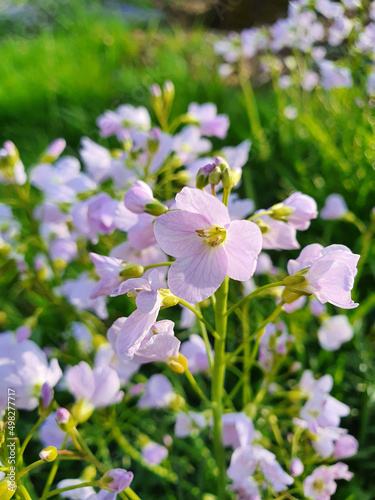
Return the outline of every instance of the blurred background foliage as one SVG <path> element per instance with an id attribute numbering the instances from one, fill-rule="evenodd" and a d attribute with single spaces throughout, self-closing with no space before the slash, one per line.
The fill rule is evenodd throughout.
<path id="1" fill-rule="evenodd" d="M 140 0 L 136 2 L 107 2 L 75 0 L 3 0 L 0 7 L 0 143 L 10 138 L 17 146 L 25 165 L 31 165 L 55 137 L 64 137 L 68 144 L 67 153 L 77 155 L 82 135 L 102 143 L 95 122 L 98 115 L 123 103 L 148 106 L 150 84 L 172 80 L 177 91 L 173 115 L 185 112 L 190 101 L 215 102 L 220 113 L 229 114 L 231 125 L 226 144 L 235 145 L 249 137 L 249 125 L 240 89 L 235 85 L 226 85 L 217 74 L 217 61 L 211 46 L 221 29 L 241 29 L 257 23 L 273 21 L 286 10 L 287 1 L 227 1 Z M 271 157 L 261 161 L 256 146 L 252 148 L 248 166 L 244 171 L 243 195 L 253 198 L 258 208 L 270 206 L 294 189 L 313 195 L 321 209 L 327 195 L 333 192 L 342 193 L 350 210 L 368 225 L 374 201 L 375 121 L 374 108 L 360 108 L 354 100 L 363 98 L 360 73 L 354 88 L 337 90 L 329 95 L 319 93 L 311 94 L 308 101 L 299 103 L 304 112 L 294 122 L 281 117 L 277 97 L 271 84 L 255 87 L 260 117 L 271 146 Z M 330 372 L 338 385 L 335 396 L 349 404 L 353 409 L 347 428 L 362 441 L 359 455 L 348 461 L 357 478 L 341 489 L 339 498 L 370 500 L 373 496 L 371 473 L 375 466 L 374 384 L 375 374 L 373 354 L 375 343 L 373 308 L 375 303 L 374 280 L 375 271 L 374 250 L 371 246 L 357 295 L 362 305 L 349 314 L 356 327 L 355 349 L 343 349 L 339 355 L 316 350 L 309 361 L 321 373 Z M 350 223 L 316 220 L 309 231 L 299 235 L 301 246 L 314 242 L 347 244 L 354 252 L 361 252 L 364 244 L 357 227 Z M 58 334 L 68 319 L 58 314 L 58 306 L 52 306 L 40 321 L 51 326 L 51 337 Z M 283 267 L 291 253 L 272 253 L 272 258 Z M 2 280 L 0 293 L 5 295 L 12 280 L 12 269 L 8 269 L 9 278 Z M 188 476 L 189 470 L 182 447 L 179 466 Z M 306 325 L 302 310 L 296 314 L 295 325 Z M 142 424 L 146 433 L 149 425 L 156 427 L 153 419 L 147 418 Z M 38 308 L 37 295 L 28 299 Z M 287 134 L 280 135 L 280 119 Z M 114 300 L 109 307 L 117 309 Z M 297 101 L 302 98 L 298 93 L 294 97 Z M 33 312 L 24 310 L 25 317 Z M 197 466 L 202 458 L 196 456 Z M 27 306 L 20 304 L 20 312 Z"/>

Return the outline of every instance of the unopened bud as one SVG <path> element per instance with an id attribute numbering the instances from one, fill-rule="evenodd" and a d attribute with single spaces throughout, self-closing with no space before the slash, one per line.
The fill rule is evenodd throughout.
<path id="1" fill-rule="evenodd" d="M 58 138 L 51 143 L 41 157 L 39 161 L 42 163 L 52 163 L 57 160 L 64 150 L 66 146 L 66 141 L 62 138 Z"/>
<path id="2" fill-rule="evenodd" d="M 175 89 L 173 83 L 169 80 L 168 80 L 164 82 L 163 89 L 163 96 L 167 104 L 171 104 L 172 100 L 173 101 L 175 94 Z"/>
<path id="3" fill-rule="evenodd" d="M 159 216 L 167 212 L 168 211 L 168 207 L 163 204 L 159 201 L 155 199 L 149 203 L 146 204 L 144 212 L 150 214 L 150 215 Z"/>
<path id="4" fill-rule="evenodd" d="M 157 84 L 152 84 L 150 88 L 150 93 L 153 98 L 160 98 L 162 94 L 160 86 Z"/>
<path id="5" fill-rule="evenodd" d="M 58 425 L 63 431 L 68 432 L 71 428 L 75 427 L 75 423 L 73 418 L 69 411 L 65 408 L 58 408 L 56 412 L 56 416 L 55 418 Z"/>
<path id="6" fill-rule="evenodd" d="M 221 170 L 220 167 L 216 166 L 215 166 L 210 173 L 208 177 L 208 180 L 209 184 L 213 185 L 217 185 L 220 183 L 222 176 Z"/>
<path id="7" fill-rule="evenodd" d="M 39 454 L 40 459 L 46 462 L 52 462 L 57 458 L 58 454 L 56 447 L 52 446 L 51 446 L 44 448 Z"/>
<path id="8" fill-rule="evenodd" d="M 184 170 L 180 170 L 175 174 L 175 178 L 176 182 L 180 184 L 185 185 L 188 183 L 191 178 L 190 174 L 186 171 Z"/>
<path id="9" fill-rule="evenodd" d="M 225 189 L 231 189 L 233 186 L 232 177 L 230 169 L 227 167 L 223 169 L 222 174 L 222 184 Z"/>
<path id="10" fill-rule="evenodd" d="M 176 373 L 181 374 L 188 368 L 188 362 L 186 358 L 180 353 L 179 353 L 177 357 L 171 357 L 169 358 L 167 363 L 170 368 Z"/>
<path id="11" fill-rule="evenodd" d="M 159 289 L 159 293 L 162 299 L 162 308 L 172 307 L 178 304 L 179 302 L 179 298 L 172 294 L 169 289 Z"/>
<path id="12" fill-rule="evenodd" d="M 218 156 L 219 157 L 215 157 L 215 165 L 219 167 L 221 171 L 225 171 L 223 170 L 226 169 L 226 168 L 230 170 L 230 167 L 227 161 L 222 157 Z"/>
<path id="13" fill-rule="evenodd" d="M 141 277 L 144 273 L 144 269 L 141 265 L 133 263 L 129 263 L 125 265 L 124 269 L 120 272 L 120 276 L 125 278 L 125 279 Z"/>
<path id="14" fill-rule="evenodd" d="M 282 203 L 278 203 L 280 204 L 276 204 L 269 210 L 271 211 L 270 216 L 275 219 L 278 220 L 286 221 L 288 216 L 292 214 L 294 210 L 294 208 L 286 206 Z"/>
<path id="15" fill-rule="evenodd" d="M 100 488 L 107 490 L 112 492 L 119 493 L 128 488 L 132 481 L 134 476 L 132 472 L 124 469 L 116 468 L 118 469 L 113 469 L 105 473 L 100 480 L 99 483 Z"/>

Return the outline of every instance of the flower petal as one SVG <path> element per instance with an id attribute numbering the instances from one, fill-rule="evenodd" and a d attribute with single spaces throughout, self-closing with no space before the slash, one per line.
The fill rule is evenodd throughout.
<path id="1" fill-rule="evenodd" d="M 204 214 L 211 224 L 221 225 L 222 226 L 231 221 L 230 219 L 227 207 L 222 202 L 212 195 L 204 191 L 194 188 L 184 187 L 181 192 L 176 195 L 176 204 L 179 209 L 198 214 Z"/>
<path id="2" fill-rule="evenodd" d="M 182 210 L 180 211 L 171 211 L 158 217 L 155 221 L 154 226 L 154 233 L 157 241 L 164 252 L 174 257 L 186 257 L 194 255 L 200 252 L 204 246 L 202 238 L 197 235 L 196 230 L 205 229 L 211 227 L 211 222 L 203 215 L 195 214 Z"/>
<path id="3" fill-rule="evenodd" d="M 254 273 L 256 266 L 258 256 L 262 248 L 262 235 L 258 226 L 250 221 L 233 221 L 228 228 L 226 238 L 224 245 L 228 259 L 227 275 L 234 280 L 245 281 L 249 279 Z"/>
<path id="4" fill-rule="evenodd" d="M 116 349 L 117 353 L 121 359 L 132 359 L 142 341 L 149 331 L 156 319 L 159 312 L 157 308 L 152 314 L 144 314 L 137 310 L 132 313 L 123 324 L 116 340 Z"/>
<path id="5" fill-rule="evenodd" d="M 227 267 L 227 257 L 223 244 L 218 247 L 214 248 L 206 246 L 200 254 L 176 260 L 172 265 L 169 271 L 168 278 L 168 286 L 173 294 L 191 303 L 197 303 L 211 296 L 217 289 L 226 277 Z"/>

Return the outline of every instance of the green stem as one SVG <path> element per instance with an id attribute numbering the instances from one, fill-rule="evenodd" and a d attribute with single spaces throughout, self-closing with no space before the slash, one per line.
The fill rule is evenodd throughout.
<path id="1" fill-rule="evenodd" d="M 132 446 L 121 432 L 121 431 L 115 424 L 112 429 L 112 435 L 122 450 L 133 460 L 141 464 L 143 467 L 159 476 L 160 477 L 172 483 L 177 483 L 178 479 L 177 475 L 163 467 L 158 465 L 150 465 L 143 460 L 141 453 Z"/>
<path id="2" fill-rule="evenodd" d="M 216 337 L 219 335 L 217 333 L 214 329 L 207 321 L 203 316 L 200 311 L 196 309 L 190 304 L 184 300 L 183 299 L 179 299 L 179 303 L 184 306 L 195 314 L 200 321 L 204 323 L 204 324 L 213 336 Z"/>
<path id="3" fill-rule="evenodd" d="M 22 469 L 18 475 L 18 479 L 19 479 L 25 475 L 30 471 L 39 466 L 47 463 L 47 462 L 43 460 L 39 460 Z"/>
<path id="4" fill-rule="evenodd" d="M 149 269 L 154 268 L 165 266 L 170 266 L 174 263 L 172 262 L 165 262 L 163 263 L 153 264 L 145 266 L 143 268 L 145 271 Z"/>
<path id="5" fill-rule="evenodd" d="M 130 488 L 126 488 L 128 489 L 124 490 L 125 493 L 130 500 L 141 500 L 139 496 Z M 125 499 L 126 498 L 124 494 L 122 493 L 119 494 L 120 497 Z"/>
<path id="6" fill-rule="evenodd" d="M 36 423 L 32 428 L 29 433 L 26 437 L 22 444 L 18 458 L 18 462 L 19 464 L 23 457 L 23 454 L 29 442 L 34 434 L 38 429 L 42 423 L 44 421 L 45 417 L 41 416 Z"/>
<path id="7" fill-rule="evenodd" d="M 247 301 L 260 294 L 264 291 L 270 288 L 281 286 L 285 286 L 282 280 L 277 282 L 271 283 L 258 288 L 257 289 L 241 299 L 234 305 L 227 310 L 226 315 L 230 315 L 234 310 L 243 304 Z"/>
<path id="8" fill-rule="evenodd" d="M 102 464 L 99 461 L 92 452 L 76 428 L 72 428 L 71 434 L 72 438 L 75 437 L 84 453 L 85 457 L 84 458 L 88 461 L 92 463 L 97 469 L 98 470 L 103 473 L 107 472 L 107 468 Z"/>
<path id="9" fill-rule="evenodd" d="M 212 382 L 212 401 L 214 426 L 213 433 L 215 456 L 218 469 L 217 488 L 217 496 L 218 500 L 223 500 L 225 497 L 225 489 L 226 467 L 224 449 L 222 438 L 223 393 L 225 378 L 225 348 L 227 328 L 227 307 L 228 289 L 229 281 L 227 277 L 216 292 L 215 325 L 218 336 L 215 340 L 214 351 L 214 360 Z"/>
<path id="10" fill-rule="evenodd" d="M 250 387 L 250 372 L 251 368 L 250 359 L 250 344 L 248 340 L 250 334 L 249 311 L 249 302 L 243 304 L 242 309 L 242 319 L 243 341 L 245 345 L 244 350 L 243 373 L 243 384 L 242 401 L 243 409 L 250 401 L 251 394 Z"/>
<path id="11" fill-rule="evenodd" d="M 273 212 L 270 210 L 268 211 L 264 211 L 253 215 L 247 218 L 249 219 L 246 220 L 252 221 L 256 219 L 265 215 L 269 215 Z"/>
<path id="12" fill-rule="evenodd" d="M 64 492 L 86 487 L 93 487 L 98 486 L 97 482 L 96 481 L 92 481 L 90 482 L 82 482 L 82 483 L 53 490 L 47 494 L 46 498 L 50 498 Z"/>
<path id="13" fill-rule="evenodd" d="M 252 132 L 258 144 L 261 159 L 265 160 L 269 158 L 270 154 L 270 146 L 267 140 L 266 135 L 260 121 L 256 99 L 249 75 L 246 74 L 243 64 L 240 61 L 239 74 L 239 81 L 244 97 L 246 110 L 248 115 L 251 132 Z"/>
<path id="14" fill-rule="evenodd" d="M 45 484 L 43 491 L 42 496 L 40 500 L 45 500 L 48 493 L 52 485 L 58 469 L 59 465 L 60 462 L 56 460 L 53 464 Z M 69 435 L 67 433 L 66 435 L 63 442 L 60 449 L 64 449 L 67 443 Z"/>
<path id="15" fill-rule="evenodd" d="M 249 336 L 247 342 L 251 341 L 255 337 L 257 338 L 256 347 L 259 345 L 262 335 L 259 335 L 268 323 L 272 322 L 282 311 L 283 302 L 280 302 L 270 316 L 264 320 L 261 324 L 251 336 Z M 245 347 L 245 342 L 243 342 L 236 350 L 227 357 L 226 363 L 229 364 Z M 256 356 L 252 356 L 251 364 Z"/>
<path id="16" fill-rule="evenodd" d="M 199 326 L 205 345 L 209 362 L 210 370 L 212 371 L 213 366 L 213 362 L 211 346 L 209 340 L 206 327 L 204 323 L 201 321 L 199 321 Z M 199 304 L 196 304 L 196 309 L 201 315 L 201 312 Z"/>
<path id="17" fill-rule="evenodd" d="M 202 391 L 194 377 L 188 369 L 184 369 L 186 370 L 184 372 L 191 386 L 197 394 L 206 404 L 210 405 L 210 402 L 206 395 Z"/>

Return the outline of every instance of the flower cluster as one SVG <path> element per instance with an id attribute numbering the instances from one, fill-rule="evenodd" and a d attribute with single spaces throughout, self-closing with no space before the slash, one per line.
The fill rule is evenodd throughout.
<path id="1" fill-rule="evenodd" d="M 268 251 L 298 250 L 297 233 L 307 231 L 319 215 L 316 200 L 300 192 L 288 192 L 267 209 L 256 209 L 253 200 L 240 198 L 242 169 L 247 167 L 250 141 L 215 151 L 208 137 L 225 139 L 229 125 L 228 116 L 217 114 L 216 105 L 191 103 L 186 113 L 171 121 L 169 117 L 174 95 L 173 85 L 167 81 L 162 89 L 155 84 L 151 89 L 151 103 L 161 128 L 152 125 L 148 110 L 126 104 L 99 117 L 98 126 L 103 140 L 117 141 L 115 150 L 83 138 L 80 153 L 84 169 L 77 158 L 63 154 L 66 142 L 60 139 L 52 143 L 26 175 L 16 147 L 8 141 L 1 151 L 1 181 L 25 207 L 21 212 L 4 203 L 0 205 L 1 232 L 0 255 L 5 271 L 10 267 L 23 302 L 19 309 L 27 311 L 13 330 L 0 334 L 0 375 L 6 387 L 12 387 L 17 409 L 39 412 L 39 421 L 24 441 L 17 464 L 19 478 L 42 464 L 63 459 L 88 462 L 77 478 L 59 481 L 54 492 L 66 498 L 113 500 L 124 491 L 133 499 L 133 472 L 113 466 L 109 443 L 113 441 L 119 446 L 112 460 L 136 470 L 134 483 L 140 488 L 138 465 L 173 485 L 178 481 L 172 458 L 187 447 L 181 440 L 196 437 L 197 449 L 189 459 L 207 456 L 207 489 L 222 499 L 228 492 L 240 499 L 272 498 L 293 487 L 300 495 L 319 500 L 328 498 L 336 489 L 336 480 L 352 477 L 344 463 L 328 464 L 355 455 L 359 443 L 340 425 L 351 409 L 332 396 L 333 378 L 328 374 L 318 379 L 296 359 L 303 345 L 294 315 L 304 310 L 308 330 L 314 329 L 306 340 L 331 352 L 352 339 L 355 330 L 345 312 L 359 306 L 352 298 L 359 257 L 344 245 L 312 243 L 291 257 L 287 265 L 274 266 Z M 315 14 L 304 12 L 303 2 L 294 2 L 291 17 L 273 26 L 273 47 L 295 47 L 299 39 L 310 45 L 324 36 Z M 254 50 L 266 50 L 267 38 L 264 31 L 255 29 L 241 35 L 243 56 L 252 58 Z M 340 220 L 351 213 L 338 195 L 329 196 L 322 211 L 322 219 Z M 39 461 L 23 467 L 24 451 L 36 430 L 43 445 Z M 237 40 L 231 48 L 222 43 L 217 49 L 234 61 L 238 56 Z M 319 1 L 319 12 L 329 17 L 337 3 Z M 52 471 L 41 498 L 49 498 L 54 477 Z M 56 314 L 57 328 L 51 333 L 45 325 Z M 0 393 L 0 411 L 9 405 L 5 392 Z M 253 321 L 248 302 L 259 300 Z M 288 402 L 275 410 L 275 398 L 282 397 Z M 315 25 L 310 38 L 305 37 L 307 24 Z M 0 445 L 0 458 L 4 464 L 4 445 Z M 328 315 L 338 307 L 341 314 Z M 153 423 L 161 413 L 160 426 Z M 119 461 L 119 448 L 126 455 Z"/>

